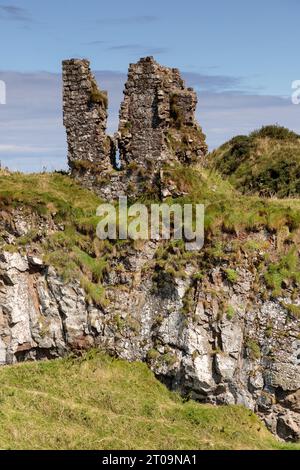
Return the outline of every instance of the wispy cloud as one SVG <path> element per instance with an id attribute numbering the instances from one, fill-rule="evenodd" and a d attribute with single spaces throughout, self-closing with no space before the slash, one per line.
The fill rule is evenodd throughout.
<path id="1" fill-rule="evenodd" d="M 135 52 L 140 54 L 149 55 L 156 55 L 162 54 L 167 52 L 168 50 L 167 48 L 146 46 L 139 44 L 121 44 L 117 45 L 111 46 L 106 49 L 109 51 L 124 51 Z"/>
<path id="2" fill-rule="evenodd" d="M 141 46 L 137 44 L 123 44 L 119 45 L 111 46 L 106 50 L 112 50 L 110 51 L 117 50 L 115 51 L 122 50 L 135 50 L 133 51 L 140 50 L 141 48 Z"/>
<path id="3" fill-rule="evenodd" d="M 101 40 L 93 40 L 95 41 L 84 42 L 83 45 L 87 45 L 91 46 L 96 45 L 101 45 L 107 43 L 107 41 Z"/>
<path id="4" fill-rule="evenodd" d="M 140 16 L 118 17 L 114 18 L 110 17 L 111 18 L 103 18 L 96 21 L 100 24 L 107 25 L 119 25 L 126 24 L 124 25 L 133 24 L 146 24 L 155 22 L 159 19 L 158 18 L 157 16 L 149 15 L 144 15 Z"/>
<path id="5" fill-rule="evenodd" d="M 32 22 L 32 19 L 26 9 L 17 6 L 11 5 L 0 5 L 0 20 L 13 21 L 19 22 L 28 23 Z"/>
<path id="6" fill-rule="evenodd" d="M 227 90 L 233 90 L 242 89 L 244 86 L 244 78 L 224 75 L 220 75 L 205 74 L 193 72 L 187 72 L 182 75 L 189 84 L 189 86 L 193 87 L 197 90 L 214 91 L 219 92 Z"/>
<path id="7" fill-rule="evenodd" d="M 41 146 L 41 147 L 33 145 L 20 145 L 8 144 L 4 145 L 0 144 L 0 153 L 13 153 L 11 154 L 20 153 L 41 154 L 47 152 L 62 151 L 65 149 L 62 147 L 53 147 Z"/>

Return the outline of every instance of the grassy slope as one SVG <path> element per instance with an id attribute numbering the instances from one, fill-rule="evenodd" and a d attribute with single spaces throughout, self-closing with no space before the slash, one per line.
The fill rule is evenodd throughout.
<path id="1" fill-rule="evenodd" d="M 145 364 L 136 363 L 130 364 L 92 351 L 86 356 L 80 359 L 69 359 L 37 363 L 27 363 L 0 368 L 0 448 L 7 449 L 187 449 L 299 449 L 299 446 L 280 443 L 268 433 L 256 416 L 241 407 L 216 407 L 198 404 L 192 401 L 184 403 L 178 395 L 170 392 L 156 380 Z"/>
<path id="2" fill-rule="evenodd" d="M 238 136 L 232 139 L 210 154 L 209 161 L 209 165 L 228 177 L 230 182 L 238 189 L 246 193 L 259 193 L 266 196 L 276 195 L 279 197 L 295 197 L 300 195 L 300 136 L 284 128 L 277 126 L 266 126 L 259 130 L 252 133 L 248 136 Z"/>
<path id="3" fill-rule="evenodd" d="M 0 248 L 11 250 L 32 250 L 40 254 L 62 274 L 65 279 L 75 278 L 80 279 L 88 298 L 101 305 L 106 305 L 105 291 L 102 286 L 103 275 L 110 269 L 110 261 L 118 254 L 126 253 L 127 243 L 103 241 L 98 240 L 96 236 L 96 227 L 98 220 L 95 216 L 97 206 L 101 201 L 91 192 L 83 189 L 70 178 L 60 174 L 42 174 L 26 175 L 18 173 L 4 174 L 0 172 L 0 209 L 8 213 L 12 207 L 22 208 L 24 215 L 28 210 L 28 219 L 34 213 L 38 213 L 46 219 L 54 219 L 56 223 L 63 224 L 64 230 L 45 235 L 41 240 L 34 232 L 18 239 L 16 246 L 6 245 L 0 241 Z M 290 280 L 298 290 L 300 278 L 300 270 L 298 252 L 300 233 L 300 199 L 282 199 L 270 200 L 252 196 L 241 195 L 230 183 L 213 171 L 192 167 L 179 167 L 165 170 L 165 177 L 171 179 L 185 196 L 169 202 L 185 203 L 189 202 L 206 204 L 205 225 L 206 245 L 200 254 L 209 264 L 220 261 L 220 255 L 215 259 L 206 253 L 206 249 L 221 252 L 224 244 L 228 243 L 228 238 L 238 237 L 242 233 L 250 235 L 265 228 L 272 234 L 280 236 L 281 242 L 277 250 L 267 257 L 261 267 L 261 275 L 266 276 L 268 285 L 278 296 L 283 280 Z M 163 269 L 167 263 L 172 273 L 181 273 L 185 263 L 190 254 L 181 249 L 180 254 L 169 261 L 169 255 L 164 253 Z M 290 253 L 289 261 L 282 266 L 278 263 Z M 272 270 L 271 277 L 267 271 L 270 266 Z"/>

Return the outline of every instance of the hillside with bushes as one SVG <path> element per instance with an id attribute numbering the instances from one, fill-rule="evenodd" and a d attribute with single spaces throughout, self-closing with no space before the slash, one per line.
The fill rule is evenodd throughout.
<path id="1" fill-rule="evenodd" d="M 280 126 L 266 126 L 258 130 L 253 132 L 248 136 L 243 135 L 235 137 L 211 153 L 208 158 L 208 164 L 210 168 L 214 168 L 227 178 L 233 186 L 242 192 L 248 194 L 258 194 L 262 196 L 270 197 L 275 196 L 280 198 L 299 197 L 300 193 L 300 136 L 292 131 Z"/>

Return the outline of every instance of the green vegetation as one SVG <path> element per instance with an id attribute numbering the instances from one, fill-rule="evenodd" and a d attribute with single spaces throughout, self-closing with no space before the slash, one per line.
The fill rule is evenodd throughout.
<path id="1" fill-rule="evenodd" d="M 260 129 L 255 131 L 250 134 L 250 137 L 255 138 L 268 138 L 277 140 L 292 141 L 299 142 L 300 136 L 296 133 L 288 129 L 283 127 L 276 124 L 277 125 L 272 125 L 264 126 Z"/>
<path id="2" fill-rule="evenodd" d="M 261 129 L 252 133 L 248 136 L 238 136 L 232 139 L 210 154 L 209 161 L 209 166 L 217 170 L 222 174 L 228 177 L 233 186 L 245 193 L 258 193 L 264 196 L 293 197 L 300 195 L 300 136 L 293 132 L 283 127 L 277 126 L 266 126 Z"/>
<path id="3" fill-rule="evenodd" d="M 171 181 L 182 195 L 175 200 L 170 198 L 167 203 L 201 203 L 205 204 L 205 244 L 203 249 L 189 258 L 184 249 L 184 243 L 180 247 L 167 243 L 157 252 L 158 266 L 165 272 L 179 278 L 185 271 L 186 264 L 194 264 L 201 275 L 222 262 L 226 262 L 227 266 L 223 270 L 226 277 L 231 284 L 235 284 L 238 280 L 237 268 L 246 255 L 249 259 L 257 276 L 256 293 L 263 293 L 266 284 L 270 289 L 270 294 L 276 297 L 280 296 L 286 287 L 292 288 L 299 293 L 300 281 L 300 264 L 298 252 L 300 236 L 300 199 L 264 199 L 257 196 L 249 196 L 243 195 L 233 188 L 230 183 L 213 170 L 209 171 L 199 167 L 177 167 L 164 169 L 165 181 Z M 265 231 L 276 238 L 276 248 L 272 244 L 270 238 L 256 238 Z M 257 254 L 253 259 L 253 253 Z"/>
<path id="4" fill-rule="evenodd" d="M 294 283 L 299 286 L 300 280 L 299 258 L 297 248 L 293 247 L 290 251 L 279 260 L 279 262 L 269 265 L 265 274 L 265 280 L 267 284 L 273 291 L 273 296 L 280 296 L 282 292 L 283 282 L 286 286 Z"/>
<path id="5" fill-rule="evenodd" d="M 230 183 L 222 178 L 215 170 L 208 171 L 201 168 L 177 166 L 179 167 L 165 169 L 164 173 L 166 179 L 172 181 L 183 195 L 175 200 L 169 200 L 168 203 L 197 203 L 202 202 L 205 206 L 205 221 L 206 237 L 216 239 L 221 233 L 238 234 L 245 231 L 249 233 L 258 231 L 264 228 L 274 233 L 286 226 L 292 231 L 297 230 L 300 226 L 300 212 L 296 201 L 290 204 L 283 200 L 269 200 L 260 198 L 256 196 L 244 196 L 234 189 Z"/>
<path id="6" fill-rule="evenodd" d="M 77 449 L 143 449 L 275 449 L 300 448 L 279 443 L 266 430 L 253 414 L 240 407 L 214 407 L 183 400 L 169 391 L 155 379 L 145 365 L 124 363 L 93 352 L 82 358 L 0 368 L 0 448 Z M 295 297 L 299 294 L 300 280 L 299 246 L 300 236 L 300 198 L 266 199 L 254 194 L 244 195 L 238 191 L 239 184 L 247 189 L 236 175 L 247 174 L 249 162 L 254 162 L 248 174 L 252 177 L 262 164 L 277 163 L 272 152 L 291 151 L 297 161 L 299 137 L 275 126 L 246 136 L 239 137 L 224 146 L 221 160 L 229 152 L 219 169 L 230 178 L 225 180 L 214 168 L 186 167 L 180 166 L 164 169 L 164 177 L 175 185 L 180 196 L 166 200 L 170 204 L 201 203 L 205 204 L 205 246 L 199 253 L 187 252 L 183 241 L 168 241 L 161 243 L 153 260 L 144 269 L 152 270 L 154 285 L 161 296 L 175 278 L 188 276 L 186 268 L 192 265 L 196 274 L 192 277 L 192 283 L 183 300 L 182 314 L 188 317 L 195 312 L 195 290 L 201 282 L 204 287 L 206 274 L 214 267 L 220 267 L 221 274 L 233 285 L 238 281 L 239 268 L 246 260 L 257 281 L 252 287 L 253 295 L 280 297 L 288 287 Z M 31 251 L 44 258 L 45 262 L 53 265 L 66 281 L 76 279 L 80 281 L 88 300 L 105 308 L 107 304 L 103 282 L 113 265 L 116 272 L 123 272 L 124 266 L 120 260 L 134 244 L 122 241 L 100 241 L 96 236 L 96 227 L 99 220 L 95 215 L 100 199 L 90 191 L 83 189 L 69 177 L 60 173 L 31 175 L 0 171 L 0 228 L 14 223 L 15 210 L 21 211 L 23 217 L 33 221 L 33 228 L 29 233 L 16 239 L 16 245 L 7 244 L 0 236 L 0 249 L 12 251 Z M 211 293 L 221 306 L 220 318 L 233 319 L 236 313 L 227 294 L 220 290 Z M 172 365 L 175 360 L 170 351 L 163 354 L 154 349 L 148 352 L 148 361 L 160 361 Z M 127 328 L 137 332 L 141 326 L 130 317 L 125 320 L 116 314 L 115 323 L 120 330 Z M 295 196 L 298 178 L 289 173 L 287 193 L 280 189 L 277 194 Z M 259 345 L 250 338 L 247 342 L 247 352 L 253 359 L 259 359 L 261 354 Z M 299 306 L 283 303 L 288 316 L 299 317 Z M 255 161 L 257 149 L 262 153 L 259 162 Z M 251 181 L 249 192 L 256 191 Z M 272 324 L 266 333 L 272 336 Z M 270 190 L 269 182 L 263 186 Z M 157 323 L 163 320 L 158 316 Z"/>
<path id="7" fill-rule="evenodd" d="M 94 103 L 100 104 L 104 109 L 107 109 L 108 105 L 108 99 L 107 92 L 99 90 L 99 89 L 96 82 L 93 82 L 92 84 L 91 97 L 91 102 Z"/>
<path id="8" fill-rule="evenodd" d="M 276 297 L 281 294 L 281 289 L 287 285 L 299 289 L 299 260 L 297 248 L 299 244 L 300 222 L 299 200 L 294 199 L 278 200 L 268 200 L 253 196 L 242 195 L 217 173 L 200 168 L 179 166 L 164 169 L 164 176 L 166 180 L 170 179 L 177 187 L 182 196 L 166 201 L 170 204 L 201 203 L 205 204 L 205 230 L 206 242 L 203 250 L 198 253 L 186 252 L 184 241 L 167 241 L 159 246 L 153 262 L 146 269 L 154 269 L 154 281 L 162 288 L 163 283 L 168 284 L 172 278 L 186 277 L 186 266 L 192 264 L 199 275 L 194 281 L 203 279 L 205 272 L 222 261 L 227 263 L 224 272 L 228 280 L 233 284 L 238 281 L 237 269 L 242 252 L 246 254 L 261 250 L 265 253 L 265 259 L 260 263 L 258 284 L 266 283 Z M 50 227 L 54 226 L 53 230 L 40 233 L 34 228 L 26 235 L 18 238 L 15 245 L 10 245 L 0 240 L 1 247 L 9 251 L 24 251 L 30 249 L 44 258 L 45 262 L 53 265 L 65 280 L 78 279 L 86 291 L 88 299 L 102 306 L 106 304 L 105 291 L 102 286 L 103 280 L 111 269 L 112 262 L 120 255 L 126 255 L 126 250 L 131 243 L 125 243 L 121 241 L 100 241 L 96 236 L 96 229 L 99 218 L 95 216 L 96 209 L 101 202 L 99 198 L 91 192 L 82 188 L 68 176 L 59 173 L 31 175 L 0 173 L 0 209 L 7 223 L 13 223 L 13 211 L 22 209 L 22 214 L 30 220 L 36 220 L 38 216 Z M 270 242 L 253 239 L 254 235 L 265 229 L 277 238 L 277 246 L 275 251 Z M 192 306 L 188 298 L 184 309 L 187 313 Z M 231 247 L 228 252 L 228 242 Z"/>
<path id="9" fill-rule="evenodd" d="M 81 282 L 81 286 L 85 291 L 88 300 L 89 300 L 102 307 L 106 306 L 108 302 L 105 297 L 105 290 L 103 286 L 95 284 L 87 279 L 86 277 L 82 276 L 80 280 Z"/>
<path id="10" fill-rule="evenodd" d="M 288 304 L 282 302 L 282 306 L 288 311 L 290 315 L 296 318 L 300 319 L 300 305 Z"/>
<path id="11" fill-rule="evenodd" d="M 235 284 L 238 280 L 238 273 L 234 270 L 230 268 L 229 268 L 225 270 L 226 277 L 228 281 L 232 284 Z"/>
<path id="12" fill-rule="evenodd" d="M 299 445 L 284 444 L 276 440 L 253 413 L 241 407 L 216 407 L 198 404 L 192 401 L 185 402 L 176 394 L 168 391 L 162 384 L 158 382 L 145 364 L 137 363 L 130 363 L 110 358 L 102 354 L 92 351 L 83 357 L 36 363 L 27 363 L 0 368 L 0 449 L 133 449 L 174 449 L 178 450 L 195 449 L 299 449 Z"/>
<path id="13" fill-rule="evenodd" d="M 158 248 L 155 255 L 155 264 L 156 272 L 155 279 L 156 277 L 160 278 L 161 273 L 169 274 L 171 277 L 182 278 L 186 278 L 185 267 L 188 261 L 192 263 L 196 261 L 194 253 L 186 251 L 184 242 L 181 240 L 179 241 L 171 241 L 161 245 Z"/>

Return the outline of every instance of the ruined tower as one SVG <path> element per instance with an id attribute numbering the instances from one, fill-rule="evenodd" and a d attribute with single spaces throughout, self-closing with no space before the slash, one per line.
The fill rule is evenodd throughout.
<path id="1" fill-rule="evenodd" d="M 67 130 L 68 146 L 68 159 L 72 175 L 85 186 L 92 189 L 105 199 L 113 199 L 122 194 L 137 195 L 149 190 L 158 191 L 162 168 L 167 165 L 201 163 L 207 152 L 205 137 L 195 118 L 197 96 L 193 89 L 186 88 L 178 69 L 162 67 L 151 57 L 141 58 L 137 64 L 130 64 L 128 76 L 124 92 L 124 99 L 120 111 L 119 129 L 113 139 L 106 134 L 107 114 L 107 94 L 99 90 L 87 60 L 68 60 L 63 62 L 64 106 L 64 124 Z M 120 153 L 120 168 L 117 168 L 116 151 L 117 146 Z"/>
<path id="2" fill-rule="evenodd" d="M 197 102 L 197 96 L 193 89 L 186 88 L 178 69 L 162 67 L 151 57 L 142 58 L 137 64 L 130 64 L 127 82 L 124 93 L 125 97 L 120 109 L 119 140 L 120 156 L 125 165 L 133 162 L 140 166 L 159 168 L 165 163 L 179 162 L 184 164 L 199 161 L 205 156 L 207 149 L 205 142 L 205 137 L 195 118 L 195 113 Z"/>

